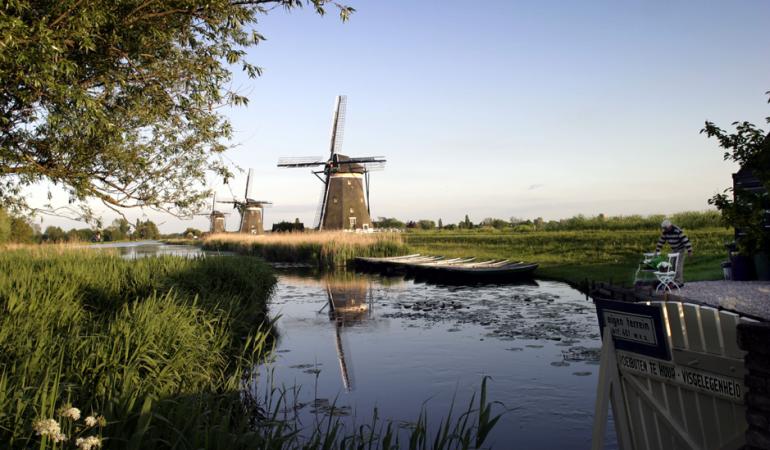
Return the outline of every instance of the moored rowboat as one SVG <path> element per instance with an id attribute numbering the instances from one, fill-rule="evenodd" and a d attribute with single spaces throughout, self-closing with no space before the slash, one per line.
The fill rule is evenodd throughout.
<path id="1" fill-rule="evenodd" d="M 454 258 L 448 259 L 438 256 L 428 256 L 417 254 L 403 256 L 382 258 L 360 257 L 355 259 L 356 265 L 360 269 L 380 272 L 409 274 L 417 276 L 436 278 L 446 277 L 455 278 L 481 280 L 493 279 L 502 281 L 507 280 L 517 280 L 531 278 L 534 271 L 539 265 L 535 263 L 515 262 L 508 260 L 489 260 L 476 262 L 474 258 Z"/>

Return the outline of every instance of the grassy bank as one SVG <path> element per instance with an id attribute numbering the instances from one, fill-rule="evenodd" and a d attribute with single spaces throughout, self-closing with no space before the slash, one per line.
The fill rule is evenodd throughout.
<path id="1" fill-rule="evenodd" d="M 101 433 L 110 439 L 109 448 L 155 448 L 168 441 L 180 443 L 182 447 L 232 448 L 249 428 L 239 397 L 241 381 L 267 343 L 268 333 L 257 326 L 266 318 L 266 301 L 276 281 L 267 266 L 251 258 L 210 258 L 206 259 L 152 258 L 130 261 L 98 252 L 51 248 L 0 252 L 0 384 L 0 441 L 12 448 L 28 448 L 42 438 L 41 448 L 52 445 L 52 435 L 37 437 L 32 426 L 37 419 L 59 418 L 57 411 L 64 404 L 76 405 L 84 417 L 96 412 L 107 419 Z M 61 430 L 74 439 L 74 423 Z M 97 432 L 94 428 L 83 431 L 84 436 Z"/>
<path id="2" fill-rule="evenodd" d="M 282 262 L 307 263 L 326 269 L 343 266 L 357 256 L 393 256 L 406 253 L 406 249 L 402 242 L 401 235 L 397 233 L 351 233 L 330 231 L 326 232 L 283 233 L 261 235 L 248 235 L 231 233 L 210 235 L 203 241 L 203 248 L 209 250 L 232 251 L 237 253 L 258 256 L 270 261 Z"/>
<path id="3" fill-rule="evenodd" d="M 56 246 L 0 250 L 0 448 L 75 448 L 77 439 L 103 439 L 104 448 L 131 449 L 177 448 L 182 449 L 323 449 L 470 448 L 479 448 L 497 420 L 486 397 L 486 380 L 482 381 L 481 397 L 460 414 L 429 425 L 427 414 L 415 411 L 416 420 L 408 430 L 388 420 L 362 418 L 361 427 L 346 429 L 333 413 L 314 424 L 304 424 L 285 412 L 295 410 L 284 391 L 270 388 L 269 380 L 259 380 L 266 393 L 257 400 L 243 388 L 254 383 L 252 369 L 269 353 L 271 338 L 266 322 L 266 301 L 276 282 L 268 267 L 257 258 L 243 257 L 192 259 L 170 257 L 123 260 L 115 254 Z"/>
<path id="4" fill-rule="evenodd" d="M 446 231 L 415 231 L 404 234 L 403 238 L 410 252 L 450 256 L 475 256 L 479 258 L 501 258 L 539 262 L 538 275 L 577 284 L 585 280 L 612 281 L 618 283 L 630 283 L 642 253 L 654 250 L 659 232 L 654 228 L 645 230 L 620 230 L 614 231 L 598 230 L 526 232 L 522 233 L 491 230 Z M 695 255 L 686 261 L 685 278 L 689 281 L 719 279 L 723 276 L 719 263 L 726 258 L 725 242 L 732 240 L 732 231 L 721 228 L 701 228 L 686 232 L 694 245 Z"/>

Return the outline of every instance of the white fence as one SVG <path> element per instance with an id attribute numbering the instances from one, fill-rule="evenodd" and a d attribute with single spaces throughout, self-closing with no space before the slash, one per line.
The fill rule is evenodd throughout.
<path id="1" fill-rule="evenodd" d="M 592 448 L 596 450 L 603 448 L 608 409 L 611 401 L 620 450 L 673 449 L 739 449 L 744 445 L 746 427 L 744 397 L 744 352 L 737 347 L 736 328 L 739 322 L 751 320 L 726 311 L 680 302 L 657 302 L 629 303 L 595 299 L 603 336 L 603 343 L 596 405 Z"/>

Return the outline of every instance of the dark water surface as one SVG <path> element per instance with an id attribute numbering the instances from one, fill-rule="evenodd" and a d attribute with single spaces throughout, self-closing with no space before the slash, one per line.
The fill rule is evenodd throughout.
<path id="1" fill-rule="evenodd" d="M 473 394 L 479 394 L 482 377 L 489 376 L 488 399 L 497 402 L 495 412 L 505 412 L 484 446 L 499 449 L 583 449 L 590 448 L 600 343 L 594 304 L 579 292 L 560 282 L 539 281 L 524 285 L 445 286 L 348 272 L 322 275 L 296 269 L 277 269 L 279 282 L 270 301 L 270 314 L 277 318 L 279 337 L 273 362 L 261 367 L 256 392 L 267 388 L 268 382 L 288 389 L 300 387 L 294 412 L 308 426 L 326 419 L 331 412 L 350 425 L 369 422 L 376 407 L 380 418 L 388 418 L 405 427 L 414 422 L 424 406 L 431 426 L 444 418 L 454 400 L 454 417 L 466 409 Z M 153 241 L 90 246 L 98 248 L 118 248 L 126 258 L 160 255 L 197 256 L 207 254 L 194 246 L 170 246 Z M 612 424 L 607 425 L 606 448 L 617 448 Z"/>
<path id="2" fill-rule="evenodd" d="M 272 370 L 275 385 L 301 386 L 298 415 L 304 423 L 312 423 L 330 412 L 327 403 L 336 403 L 343 416 L 351 414 L 359 424 L 370 418 L 376 406 L 380 416 L 413 423 L 424 405 L 432 424 L 443 418 L 455 398 L 455 415 L 466 408 L 473 393 L 479 393 L 482 376 L 490 376 L 488 399 L 503 403 L 496 411 L 506 411 L 487 443 L 497 448 L 548 449 L 584 449 L 590 446 L 600 343 L 594 304 L 567 284 L 543 281 L 527 285 L 456 287 L 416 283 L 412 281 L 351 273 L 321 276 L 279 270 L 279 282 L 270 304 L 271 315 L 280 316 L 277 324 L 280 334 L 275 361 L 262 369 L 262 379 Z M 616 447 L 614 435 L 607 437 L 609 447 Z"/>

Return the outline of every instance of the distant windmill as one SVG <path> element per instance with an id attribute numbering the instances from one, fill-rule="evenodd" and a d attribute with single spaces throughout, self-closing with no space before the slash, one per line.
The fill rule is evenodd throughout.
<path id="1" fill-rule="evenodd" d="M 259 200 L 255 200 L 250 197 L 252 179 L 254 179 L 253 169 L 249 169 L 248 173 L 244 199 L 240 200 L 236 199 L 220 201 L 217 203 L 226 203 L 233 204 L 234 208 L 238 209 L 241 216 L 240 226 L 238 232 L 252 234 L 263 234 L 263 217 L 264 207 L 271 205 L 271 202 Z"/>
<path id="2" fill-rule="evenodd" d="M 209 233 L 222 233 L 226 231 L 225 224 L 225 216 L 228 214 L 217 210 L 216 207 L 216 193 L 212 197 L 212 208 L 210 214 L 196 214 L 196 215 L 209 217 L 210 221 L 210 226 Z"/>
<path id="3" fill-rule="evenodd" d="M 329 156 L 328 160 L 324 160 L 320 157 L 280 158 L 277 166 L 290 168 L 322 166 L 321 170 L 311 172 L 324 183 L 315 222 L 316 229 L 371 229 L 369 195 L 369 172 L 383 167 L 386 160 L 382 156 L 370 157 L 350 157 L 338 153 L 342 143 L 345 117 L 346 96 L 336 96 Z"/>

